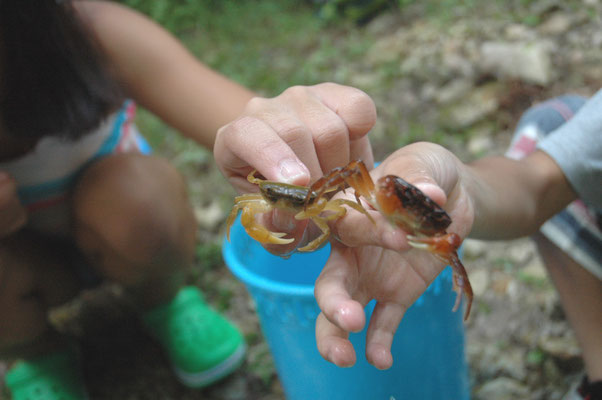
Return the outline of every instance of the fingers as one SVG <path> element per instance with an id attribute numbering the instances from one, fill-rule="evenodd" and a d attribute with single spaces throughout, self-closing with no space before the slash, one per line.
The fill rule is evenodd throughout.
<path id="1" fill-rule="evenodd" d="M 372 158 L 370 144 L 365 136 L 376 120 L 375 106 L 370 97 L 360 90 L 335 84 L 322 84 L 310 87 L 297 86 L 288 89 L 279 96 L 271 99 L 255 98 L 248 103 L 244 116 L 220 129 L 217 135 L 214 150 L 218 164 L 226 177 L 244 177 L 253 167 L 268 179 L 298 184 L 308 184 L 308 174 L 316 179 L 335 167 L 345 165 L 353 158 L 362 158 L 371 166 Z"/>
<path id="2" fill-rule="evenodd" d="M 366 338 L 366 358 L 369 363 L 382 370 L 390 368 L 393 363 L 391 348 L 396 330 L 406 310 L 400 306 L 393 303 L 377 304 L 372 315 Z M 340 367 L 348 367 L 354 365 L 356 358 L 356 353 L 348 337 L 348 332 L 329 321 L 325 314 L 321 313 L 318 317 L 316 323 L 316 338 L 318 350 L 323 358 Z"/>
<path id="3" fill-rule="evenodd" d="M 361 294 L 356 290 L 358 283 L 358 271 L 354 267 L 353 261 L 349 259 L 352 255 L 351 252 L 339 245 L 333 244 L 334 248 L 326 265 L 316 281 L 314 292 L 317 303 L 327 319 L 345 331 L 356 332 L 360 331 L 365 326 L 365 317 L 363 309 L 367 300 L 359 298 Z M 352 295 L 356 296 L 355 300 Z"/>
<path id="4" fill-rule="evenodd" d="M 459 182 L 458 167 L 461 162 L 451 152 L 436 144 L 423 142 L 418 142 L 404 147 L 396 151 L 385 160 L 379 168 L 383 169 L 381 174 L 393 174 L 401 177 L 419 188 L 442 207 L 447 201 L 447 195 L 453 192 Z"/>
<path id="5" fill-rule="evenodd" d="M 394 336 L 397 329 L 405 312 L 405 308 L 399 304 L 391 302 L 381 302 L 377 303 L 371 316 L 366 338 L 366 357 L 368 361 L 378 369 L 387 369 L 391 367 L 393 363 L 393 358 L 391 352 L 391 348 Z"/>
<path id="6" fill-rule="evenodd" d="M 375 124 L 377 115 L 375 105 L 371 98 L 361 90 L 332 83 L 322 83 L 311 88 L 319 98 L 322 104 L 329 108 L 339 118 L 335 124 L 335 118 L 331 118 L 332 125 L 327 124 L 323 126 L 319 134 L 314 135 L 314 141 L 321 165 L 325 173 L 335 167 L 345 165 L 351 160 L 361 159 L 371 168 L 373 164 L 373 157 L 369 139 L 365 136 Z M 348 146 L 349 150 L 338 147 L 336 142 L 332 138 L 333 134 L 340 135 L 345 127 L 345 137 L 349 142 Z M 322 118 L 318 123 L 322 123 L 326 120 Z"/>
<path id="7" fill-rule="evenodd" d="M 333 168 L 348 163 L 350 154 L 350 133 L 345 121 L 333 110 L 324 103 L 316 87 L 307 87 L 297 86 L 286 90 L 279 96 L 273 99 L 260 99 L 253 104 L 261 116 L 296 152 L 309 169 L 313 177 L 319 177 Z M 312 146 L 304 153 L 299 145 L 299 141 Z M 334 84 L 335 89 L 341 88 L 350 89 Z M 266 108 L 272 110 L 270 113 L 265 113 Z"/>
<path id="8" fill-rule="evenodd" d="M 357 140 L 364 136 L 374 125 L 376 121 L 376 108 L 371 98 L 361 90 L 332 83 L 322 83 L 313 87 L 325 105 L 338 114 L 345 123 L 348 128 L 351 140 Z"/>
<path id="9" fill-rule="evenodd" d="M 362 246 L 377 246 L 397 251 L 402 251 L 410 248 L 405 232 L 394 226 L 378 211 L 368 211 L 374 223 L 369 220 L 367 216 L 353 209 L 348 209 L 346 215 L 342 218 L 334 222 L 331 226 L 332 233 L 342 244 L 354 248 Z"/>
<path id="10" fill-rule="evenodd" d="M 292 147 L 267 123 L 261 119 L 245 116 L 224 127 L 218 132 L 214 148 L 214 153 L 221 170 L 227 178 L 238 177 L 240 181 L 237 187 L 240 191 L 251 186 L 246 180 L 246 176 L 253 168 L 258 170 L 267 179 L 298 184 L 305 184 L 309 182 L 310 172 L 296 154 L 296 151 L 305 154 L 313 152 L 313 144 L 306 140 L 298 140 Z"/>
<path id="11" fill-rule="evenodd" d="M 348 333 L 330 322 L 322 312 L 316 320 L 316 339 L 318 351 L 324 359 L 340 367 L 349 367 L 354 365 L 356 360 L 356 355 L 352 344 L 348 339 Z"/>
<path id="12" fill-rule="evenodd" d="M 374 158 L 369 138 L 366 136 L 362 137 L 362 138 L 352 141 L 350 147 L 351 148 L 350 155 L 350 160 L 362 160 L 370 171 L 374 166 Z"/>
<path id="13" fill-rule="evenodd" d="M 365 325 L 364 304 L 352 298 L 352 289 L 357 286 L 357 270 L 351 268 L 353 264 L 349 262 L 348 255 L 341 251 L 333 251 L 325 267 L 316 282 L 314 293 L 319 306 L 322 311 L 316 322 L 316 340 L 319 352 L 327 360 L 342 368 L 353 365 L 356 359 L 355 351 L 348 339 L 348 333 L 361 331 Z M 355 296 L 360 295 L 356 291 Z"/>

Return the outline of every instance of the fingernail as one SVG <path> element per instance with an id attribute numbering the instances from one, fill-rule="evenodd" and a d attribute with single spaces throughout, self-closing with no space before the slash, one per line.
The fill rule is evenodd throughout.
<path id="1" fill-rule="evenodd" d="M 436 190 L 441 190 L 439 186 L 431 182 L 417 182 L 413 184 L 422 191 L 425 192 L 423 191 L 433 190 L 433 188 L 438 189 Z"/>
<path id="2" fill-rule="evenodd" d="M 290 183 L 295 181 L 301 177 L 309 176 L 309 172 L 306 167 L 295 160 L 291 159 L 286 159 L 281 161 L 279 165 L 280 171 L 280 175 L 283 181 Z"/>

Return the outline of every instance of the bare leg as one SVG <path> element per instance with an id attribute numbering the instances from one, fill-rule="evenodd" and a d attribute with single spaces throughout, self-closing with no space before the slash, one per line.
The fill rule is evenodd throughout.
<path id="1" fill-rule="evenodd" d="M 586 371 L 590 381 L 602 380 L 602 319 L 602 282 L 588 271 L 574 261 L 541 234 L 536 234 L 535 239 L 541 256 L 557 289 L 568 320 L 574 330 L 577 339 L 581 347 Z"/>
<path id="2" fill-rule="evenodd" d="M 92 165 L 81 178 L 74 192 L 73 201 L 75 224 L 75 237 L 78 245 L 94 266 L 108 279 L 122 284 L 132 292 L 142 309 L 147 309 L 171 299 L 183 282 L 186 269 L 191 265 L 194 254 L 196 227 L 194 215 L 188 201 L 185 184 L 178 172 L 166 161 L 160 158 L 133 154 L 122 154 L 108 157 Z"/>
<path id="3" fill-rule="evenodd" d="M 22 357 L 28 357 L 43 353 L 59 346 L 62 340 L 58 334 L 51 329 L 47 321 L 47 312 L 49 308 L 63 303 L 75 296 L 79 288 L 77 280 L 68 265 L 66 254 L 73 250 L 69 244 L 60 242 L 42 235 L 26 231 L 22 231 L 0 241 L 0 358 L 9 360 Z"/>

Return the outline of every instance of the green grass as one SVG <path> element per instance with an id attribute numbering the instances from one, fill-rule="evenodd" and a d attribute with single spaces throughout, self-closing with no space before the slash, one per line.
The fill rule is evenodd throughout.
<path id="1" fill-rule="evenodd" d="M 127 4 L 146 14 L 177 36 L 200 60 L 229 77 L 255 90 L 270 96 L 276 95 L 290 85 L 315 83 L 319 78 L 314 69 L 306 67 L 307 57 L 317 47 L 324 46 L 325 51 L 331 53 L 332 43 L 325 43 L 321 31 L 324 27 L 324 21 L 316 17 L 316 9 L 307 2 L 286 0 L 248 1 L 215 1 L 159 0 L 152 2 L 145 0 L 122 0 Z M 322 65 L 324 58 L 313 57 L 314 62 Z"/>

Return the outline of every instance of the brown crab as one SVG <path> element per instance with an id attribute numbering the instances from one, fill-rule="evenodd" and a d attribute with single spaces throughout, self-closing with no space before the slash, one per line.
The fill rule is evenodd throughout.
<path id="1" fill-rule="evenodd" d="M 337 187 L 329 188 L 324 183 L 320 181 L 320 196 L 316 196 L 313 186 L 307 187 L 260 179 L 255 176 L 256 172 L 254 169 L 247 177 L 248 181 L 259 186 L 259 193 L 244 194 L 235 198 L 235 203 L 226 222 L 227 235 L 228 241 L 230 228 L 241 210 L 241 223 L 249 236 L 263 244 L 289 244 L 295 240 L 291 238 L 283 238 L 287 233 L 269 231 L 266 227 L 257 222 L 255 218 L 256 214 L 268 212 L 276 208 L 287 210 L 294 213 L 297 220 L 310 219 L 322 230 L 321 235 L 296 251 L 307 252 L 315 250 L 322 246 L 328 239 L 331 231 L 327 222 L 340 218 L 346 214 L 346 210 L 343 205 L 349 206 L 371 218 L 360 204 L 346 199 L 327 199 L 324 194 L 337 189 Z"/>
<path id="2" fill-rule="evenodd" d="M 365 198 L 370 205 L 381 213 L 393 224 L 406 232 L 409 244 L 416 248 L 428 251 L 441 260 L 451 265 L 453 272 L 453 288 L 457 295 L 453 311 L 457 310 L 464 292 L 467 302 L 464 318 L 466 320 L 470 313 L 473 296 L 473 292 L 465 269 L 458 256 L 457 251 L 463 240 L 456 233 L 447 233 L 447 229 L 452 221 L 448 214 L 437 204 L 416 187 L 397 176 L 389 175 L 380 178 L 375 184 L 371 178 L 365 164 L 361 161 L 353 161 L 344 167 L 336 168 L 313 184 L 311 192 L 307 192 L 305 201 L 308 206 L 320 200 L 325 192 L 345 188 L 346 184 L 355 189 L 356 202 L 360 203 L 359 196 Z"/>

